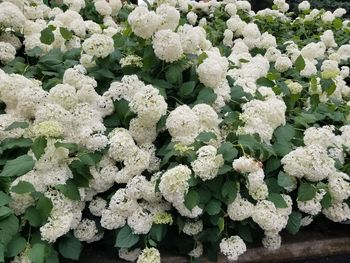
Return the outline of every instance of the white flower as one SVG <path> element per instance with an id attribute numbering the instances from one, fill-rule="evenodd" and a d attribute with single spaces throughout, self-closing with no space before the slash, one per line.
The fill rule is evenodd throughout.
<path id="1" fill-rule="evenodd" d="M 233 36 L 233 32 L 231 30 L 227 29 L 224 31 L 224 35 L 223 44 L 226 46 L 231 47 L 233 44 L 233 40 L 232 42 Z"/>
<path id="2" fill-rule="evenodd" d="M 191 221 L 186 221 L 182 230 L 185 234 L 192 236 L 199 234 L 203 229 L 203 222 L 200 220 L 196 221 L 193 222 Z"/>
<path id="3" fill-rule="evenodd" d="M 138 117 L 143 119 L 147 123 L 152 123 L 156 124 L 162 116 L 166 114 L 167 107 L 167 103 L 165 101 L 164 97 L 159 94 L 159 90 L 155 88 L 151 85 L 146 85 L 148 86 L 143 87 L 135 94 L 133 98 L 130 102 L 129 106 L 132 111 L 138 114 Z"/>
<path id="4" fill-rule="evenodd" d="M 287 80 L 285 81 L 289 89 L 292 94 L 298 94 L 303 90 L 303 86 L 298 82 L 294 82 L 290 80 Z"/>
<path id="5" fill-rule="evenodd" d="M 333 174 L 328 178 L 328 185 L 329 193 L 331 194 L 333 202 L 341 202 L 344 200 L 348 199 L 350 196 L 350 181 L 349 183 L 350 178 L 347 174 L 340 172 Z"/>
<path id="6" fill-rule="evenodd" d="M 311 127 L 305 130 L 304 135 L 304 142 L 306 146 L 313 145 L 317 145 L 321 146 L 326 149 L 331 146 L 335 145 L 335 134 L 333 133 L 334 129 L 334 126 L 324 126 L 320 128 L 312 127 Z"/>
<path id="7" fill-rule="evenodd" d="M 99 0 L 95 2 L 94 5 L 95 8 L 98 13 L 103 16 L 108 16 L 112 14 L 112 9 L 107 1 L 103 0 Z"/>
<path id="8" fill-rule="evenodd" d="M 99 58 L 104 58 L 106 57 L 114 51 L 114 42 L 112 38 L 108 36 L 100 34 L 93 34 L 90 38 L 86 39 L 82 45 L 83 50 L 89 55 L 98 57 Z"/>
<path id="9" fill-rule="evenodd" d="M 292 61 L 286 56 L 282 56 L 278 58 L 277 59 L 275 63 L 275 68 L 280 72 L 284 72 L 291 68 L 293 65 Z"/>
<path id="10" fill-rule="evenodd" d="M 222 239 L 220 243 L 220 251 L 231 261 L 236 261 L 240 255 L 242 255 L 246 250 L 246 246 L 243 240 L 238 236 L 230 236 L 232 237 Z"/>
<path id="11" fill-rule="evenodd" d="M 280 248 L 281 244 L 281 236 L 279 235 L 275 235 L 273 236 L 265 236 L 262 240 L 262 242 L 263 246 L 269 250 L 276 250 Z"/>
<path id="12" fill-rule="evenodd" d="M 306 201 L 297 201 L 297 203 L 299 210 L 310 215 L 316 216 L 322 209 L 321 201 L 326 193 L 326 191 L 322 189 L 316 194 L 316 195 L 313 199 Z"/>
<path id="13" fill-rule="evenodd" d="M 197 15 L 197 14 L 191 11 L 192 12 L 188 12 L 186 16 L 187 20 L 188 20 L 189 24 L 194 25 L 196 24 L 198 16 Z"/>
<path id="14" fill-rule="evenodd" d="M 226 58 L 225 57 L 221 57 L 220 55 L 216 53 L 211 52 L 206 54 L 209 56 L 198 66 L 197 71 L 198 76 L 200 81 L 207 87 L 216 88 L 220 83 L 226 76 L 226 73 L 228 69 L 228 62 Z"/>
<path id="15" fill-rule="evenodd" d="M 237 8 L 235 4 L 233 3 L 228 3 L 225 7 L 225 11 L 231 16 L 232 16 L 236 15 L 237 11 Z"/>
<path id="16" fill-rule="evenodd" d="M 190 179 L 191 175 L 191 170 L 187 166 L 183 165 L 179 165 L 172 168 L 167 171 L 162 175 L 161 180 L 159 184 L 159 189 L 164 197 L 167 201 L 176 204 L 180 204 L 184 202 L 184 198 L 189 188 L 188 180 Z"/>
<path id="17" fill-rule="evenodd" d="M 96 227 L 95 221 L 87 219 L 83 219 L 79 224 L 74 230 L 74 235 L 78 240 L 83 241 L 87 241 L 92 239 L 98 232 L 97 228 Z"/>
<path id="18" fill-rule="evenodd" d="M 121 8 L 122 8 L 122 4 L 121 0 L 110 0 L 108 1 L 113 13 L 118 13 Z"/>
<path id="19" fill-rule="evenodd" d="M 251 4 L 247 1 L 238 1 L 234 4 L 236 4 L 237 10 L 239 10 L 250 11 L 251 9 Z"/>
<path id="20" fill-rule="evenodd" d="M 119 257 L 124 260 L 132 262 L 136 261 L 139 256 L 141 252 L 141 249 L 137 248 L 137 249 L 130 250 L 123 248 L 121 248 L 118 252 Z"/>
<path id="21" fill-rule="evenodd" d="M 160 255 L 159 251 L 155 248 L 151 247 L 153 248 L 147 248 L 143 249 L 137 260 L 137 263 L 160 263 L 161 261 Z"/>
<path id="22" fill-rule="evenodd" d="M 196 176 L 200 177 L 203 181 L 210 180 L 216 177 L 220 167 L 224 164 L 224 160 L 221 154 L 217 156 L 217 150 L 215 147 L 211 146 L 202 146 L 197 152 L 198 158 L 190 164 Z"/>
<path id="23" fill-rule="evenodd" d="M 166 121 L 166 127 L 172 137 L 172 141 L 179 142 L 183 143 L 187 145 L 193 143 L 195 138 L 196 138 L 200 131 L 200 122 L 198 117 L 187 105 L 183 105 L 178 107 L 170 113 Z"/>
<path id="24" fill-rule="evenodd" d="M 152 41 L 155 54 L 160 59 L 170 63 L 178 60 L 182 57 L 183 53 L 183 50 L 181 44 L 180 36 L 176 33 L 175 33 L 170 30 L 161 30 L 156 32 L 154 36 Z"/>
<path id="25" fill-rule="evenodd" d="M 235 199 L 232 203 L 227 206 L 227 212 L 231 220 L 236 221 L 241 221 L 251 217 L 253 209 L 254 209 L 254 205 L 247 200 L 241 197 L 242 196 L 238 193 Z"/>
<path id="26" fill-rule="evenodd" d="M 196 247 L 187 254 L 191 257 L 199 258 L 203 253 L 203 246 L 201 242 L 196 242 Z"/>
<path id="27" fill-rule="evenodd" d="M 157 29 L 161 21 L 160 17 L 153 11 L 148 11 L 147 7 L 143 6 L 138 6 L 129 14 L 128 18 L 128 22 L 131 26 L 134 33 L 138 36 L 142 38 L 146 39 L 150 38 Z"/>
<path id="28" fill-rule="evenodd" d="M 252 158 L 246 157 L 247 156 L 243 156 L 239 158 L 234 160 L 232 164 L 234 170 L 241 173 L 252 173 L 257 171 L 262 167 L 262 163 L 259 162 Z"/>
<path id="29" fill-rule="evenodd" d="M 271 201 L 263 200 L 257 203 L 252 211 L 252 219 L 264 230 L 266 235 L 275 235 L 279 233 L 284 227 L 286 227 L 288 221 L 288 217 L 283 214 L 279 213 L 275 206 Z"/>
<path id="30" fill-rule="evenodd" d="M 327 11 L 321 16 L 321 20 L 325 23 L 329 23 L 333 22 L 333 21 L 336 17 L 332 12 L 328 11 Z"/>
<path id="31" fill-rule="evenodd" d="M 318 145 L 310 145 L 305 147 L 300 147 L 291 152 L 283 157 L 281 161 L 283 165 L 285 172 L 292 176 L 299 178 L 305 177 L 308 180 L 314 182 L 320 181 L 326 178 L 335 172 L 335 168 L 334 165 L 335 161 L 328 156 L 325 149 Z"/>
<path id="32" fill-rule="evenodd" d="M 337 43 L 336 43 L 334 38 L 334 34 L 332 30 L 326 30 L 321 36 L 321 38 L 320 36 L 322 42 L 324 43 L 327 48 L 336 47 L 337 47 Z"/>
<path id="33" fill-rule="evenodd" d="M 350 209 L 347 203 L 333 203 L 329 208 L 325 209 L 322 211 L 325 216 L 329 219 L 334 222 L 342 222 L 347 220 L 350 219 Z"/>
<path id="34" fill-rule="evenodd" d="M 101 216 L 103 211 L 106 207 L 107 203 L 103 198 L 97 197 L 95 199 L 90 202 L 89 206 L 89 210 L 91 213 L 92 214 L 96 216 Z"/>
<path id="35" fill-rule="evenodd" d="M 342 60 L 348 60 L 350 57 L 350 45 L 348 44 L 340 46 L 337 52 L 337 53 Z"/>
<path id="36" fill-rule="evenodd" d="M 146 211 L 140 206 L 139 206 L 128 216 L 127 221 L 128 224 L 135 234 L 147 234 L 150 230 L 152 226 L 153 220 L 153 215 L 150 213 Z"/>
<path id="37" fill-rule="evenodd" d="M 308 10 L 310 9 L 310 3 L 308 1 L 304 1 L 302 2 L 298 5 L 298 9 L 301 11 Z"/>
<path id="38" fill-rule="evenodd" d="M 122 58 L 119 63 L 123 67 L 129 66 L 133 66 L 142 68 L 143 66 L 143 62 L 141 57 L 136 55 L 129 55 L 127 56 Z"/>
<path id="39" fill-rule="evenodd" d="M 156 9 L 156 13 L 160 18 L 160 23 L 157 30 L 168 29 L 172 31 L 174 31 L 178 25 L 179 23 L 180 18 L 180 14 L 178 10 L 174 7 L 169 5 L 170 4 L 162 4 Z"/>
<path id="40" fill-rule="evenodd" d="M 243 111 L 240 115 L 240 119 L 246 124 L 243 126 L 238 128 L 238 134 L 252 134 L 257 133 L 260 137 L 265 143 L 269 144 L 273 134 L 274 130 L 279 126 L 285 124 L 285 115 L 286 107 L 285 102 L 275 97 L 271 97 L 264 101 L 256 100 L 252 100 L 242 106 Z"/>
<path id="41" fill-rule="evenodd" d="M 337 8 L 333 13 L 334 16 L 336 17 L 340 17 L 344 16 L 347 12 L 347 10 L 343 8 Z"/>
<path id="42" fill-rule="evenodd" d="M 7 64 L 12 61 L 15 57 L 16 53 L 16 50 L 14 46 L 13 47 L 10 43 L 4 42 L 0 42 L 0 59 L 1 63 L 6 64 Z"/>
<path id="43" fill-rule="evenodd" d="M 12 3 L 8 1 L 3 1 L 5 2 L 0 3 L 0 26 L 4 28 L 12 28 L 16 31 L 20 31 L 23 28 L 26 21 L 26 18 L 18 7 Z"/>

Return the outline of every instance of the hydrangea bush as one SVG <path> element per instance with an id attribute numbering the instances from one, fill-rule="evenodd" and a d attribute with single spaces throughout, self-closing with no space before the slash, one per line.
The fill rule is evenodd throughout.
<path id="1" fill-rule="evenodd" d="M 140 263 L 160 263 L 160 251 L 169 250 L 198 262 L 201 255 L 215 261 L 219 252 L 233 261 L 246 251 L 251 242 L 260 242 L 268 249 L 274 250 L 280 247 L 282 230 L 296 235 L 300 228 L 324 218 L 341 223 L 350 219 L 350 111 L 349 96 L 350 21 L 341 19 L 346 11 L 340 8 L 333 12 L 314 9 L 305 1 L 300 4 L 298 17 L 288 12 L 289 6 L 284 0 L 275 0 L 273 8 L 253 12 L 248 1 L 194 2 L 186 0 L 161 0 L 151 4 L 135 6 L 115 0 L 66 0 L 60 1 L 30 0 L 5 0 L 0 5 L 0 154 L 0 262 L 27 263 L 57 263 L 60 257 L 78 260 L 83 243 L 106 242 L 123 259 Z"/>

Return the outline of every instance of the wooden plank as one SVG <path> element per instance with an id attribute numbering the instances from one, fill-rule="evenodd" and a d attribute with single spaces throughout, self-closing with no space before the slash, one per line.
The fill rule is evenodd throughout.
<path id="1" fill-rule="evenodd" d="M 348 225 L 335 231 L 327 231 L 322 233 L 313 231 L 306 231 L 299 233 L 295 236 L 289 235 L 284 235 L 282 239 L 282 244 L 280 249 L 274 251 L 270 251 L 262 247 L 248 248 L 247 252 L 238 259 L 237 263 L 260 263 L 289 262 L 302 259 L 311 258 L 315 258 L 335 255 L 350 254 L 350 226 Z M 95 247 L 91 245 L 84 250 L 80 263 L 121 263 L 126 261 L 118 260 L 117 251 L 112 252 L 113 248 L 109 249 L 106 253 L 100 248 Z M 190 262 L 184 257 L 180 256 L 162 255 L 162 262 L 169 263 L 181 263 Z M 219 263 L 226 263 L 230 262 L 223 256 L 220 256 L 218 262 Z M 200 262 L 209 263 L 210 261 L 203 259 Z"/>

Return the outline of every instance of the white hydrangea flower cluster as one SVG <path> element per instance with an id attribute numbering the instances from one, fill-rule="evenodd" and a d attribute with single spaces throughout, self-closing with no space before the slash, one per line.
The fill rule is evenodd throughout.
<path id="1" fill-rule="evenodd" d="M 243 240 L 238 236 L 230 236 L 232 237 L 222 239 L 222 241 L 220 243 L 220 251 L 231 261 L 236 261 L 240 255 L 244 253 L 246 250 L 246 246 Z"/>
<path id="2" fill-rule="evenodd" d="M 240 134 L 253 134 L 258 133 L 263 142 L 270 144 L 274 130 L 281 125 L 284 125 L 286 121 L 285 118 L 285 113 L 287 108 L 283 100 L 276 97 L 272 96 L 263 101 L 259 100 L 252 100 L 248 102 L 242 106 L 243 112 L 240 116 L 240 119 L 246 124 L 239 128 L 237 132 Z"/>
<path id="3" fill-rule="evenodd" d="M 206 86 L 214 89 L 215 90 L 224 79 L 225 79 L 228 68 L 228 63 L 227 58 L 223 57 L 219 54 L 216 52 L 206 52 L 206 53 L 208 57 L 198 66 L 197 71 L 198 76 L 200 81 Z"/>
<path id="4" fill-rule="evenodd" d="M 195 175 L 202 179 L 203 181 L 208 180 L 210 180 L 216 177 L 219 169 L 224 163 L 224 160 L 221 154 L 217 155 L 217 150 L 215 147 L 208 145 L 210 146 L 204 146 L 200 148 L 197 152 L 197 159 L 191 163 L 192 170 L 194 171 Z"/>
<path id="5" fill-rule="evenodd" d="M 218 136 L 220 135 L 219 130 L 220 132 L 219 125 L 221 121 L 214 109 L 210 106 L 206 104 L 198 104 L 192 108 L 186 105 L 178 106 L 175 110 L 171 111 L 166 121 L 166 127 L 172 137 L 172 141 L 186 145 L 192 144 L 197 136 L 202 132 L 212 132 Z"/>
<path id="6" fill-rule="evenodd" d="M 282 162 L 285 172 L 290 175 L 299 178 L 305 178 L 310 181 L 315 182 L 323 180 L 327 178 L 336 172 L 335 165 L 334 167 L 335 161 L 327 155 L 327 151 L 323 148 L 321 146 L 313 144 L 305 147 L 299 147 L 282 158 L 281 162 Z"/>
<path id="7" fill-rule="evenodd" d="M 137 260 L 137 263 L 159 263 L 161 262 L 160 258 L 160 254 L 158 250 L 157 249 L 152 247 L 153 248 L 146 248 L 143 250 L 142 251 Z"/>

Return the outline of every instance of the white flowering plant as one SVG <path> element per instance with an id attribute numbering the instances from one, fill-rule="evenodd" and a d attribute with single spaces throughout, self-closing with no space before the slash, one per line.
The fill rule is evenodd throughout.
<path id="1" fill-rule="evenodd" d="M 350 89 L 349 85 L 350 21 L 343 19 L 346 11 L 338 8 L 333 12 L 311 8 L 307 1 L 300 3 L 298 16 L 289 12 L 289 5 L 283 0 L 275 0 L 273 8 L 254 12 L 248 1 L 196 2 L 185 0 L 164 0 L 137 6 L 116 0 L 67 0 L 53 1 L 31 0 L 5 0 L 0 5 L 0 262 L 25 263 L 59 262 L 62 257 L 78 261 L 84 243 L 107 242 L 121 259 L 141 263 L 160 262 L 162 251 L 169 250 L 199 262 L 202 255 L 215 262 L 220 252 L 233 262 L 245 252 L 251 243 L 261 242 L 267 249 L 275 250 L 281 246 L 281 232 L 286 231 L 295 234 L 304 226 L 326 220 L 341 223 L 350 220 Z"/>

